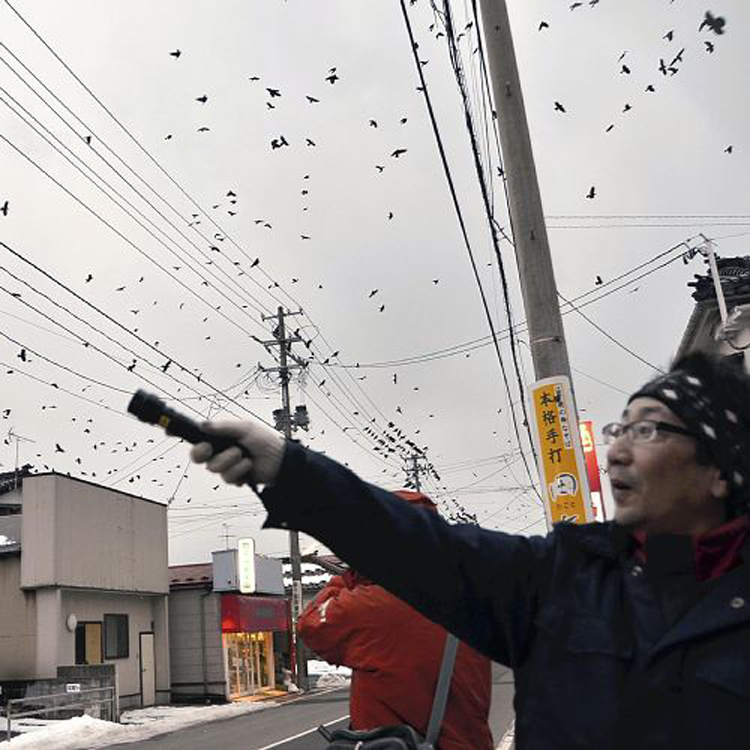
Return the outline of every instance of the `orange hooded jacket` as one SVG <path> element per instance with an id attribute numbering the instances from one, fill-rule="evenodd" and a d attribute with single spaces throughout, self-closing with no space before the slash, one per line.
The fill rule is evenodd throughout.
<path id="1" fill-rule="evenodd" d="M 348 572 L 341 576 L 335 576 L 301 614 L 298 624 L 298 634 L 311 649 L 328 662 L 351 667 L 350 721 L 353 729 L 367 729 L 407 722 L 423 735 L 426 733 L 447 634 L 443 628 L 425 618 L 408 605 L 385 590 L 353 572 Z M 491 750 L 494 746 L 488 720 L 491 697 L 491 661 L 461 642 L 458 651 L 447 704 L 437 746 L 441 750 Z M 402 491 L 394 493 L 410 502 L 435 509 L 433 502 L 419 493 Z"/>

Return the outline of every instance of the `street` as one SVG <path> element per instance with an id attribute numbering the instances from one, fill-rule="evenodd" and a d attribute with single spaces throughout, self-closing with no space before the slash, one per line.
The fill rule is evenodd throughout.
<path id="1" fill-rule="evenodd" d="M 117 749 L 136 748 L 143 750 L 203 750 L 207 747 L 220 748 L 242 747 L 248 750 L 315 750 L 324 748 L 326 743 L 316 730 L 321 723 L 335 728 L 347 725 L 349 689 L 343 688 L 326 692 L 314 693 L 289 702 L 281 707 L 239 717 L 191 727 L 145 741 L 116 745 Z M 512 672 L 494 663 L 492 672 L 493 690 L 490 723 L 496 745 L 508 728 L 513 717 L 512 702 L 513 697 Z"/>

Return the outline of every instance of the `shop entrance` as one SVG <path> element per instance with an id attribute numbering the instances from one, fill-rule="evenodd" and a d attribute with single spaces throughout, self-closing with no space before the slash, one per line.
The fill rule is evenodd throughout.
<path id="1" fill-rule="evenodd" d="M 258 633 L 228 633 L 224 635 L 228 666 L 230 693 L 231 698 L 254 694 L 265 688 L 272 688 L 274 684 L 274 667 L 272 633 L 260 632 Z"/>

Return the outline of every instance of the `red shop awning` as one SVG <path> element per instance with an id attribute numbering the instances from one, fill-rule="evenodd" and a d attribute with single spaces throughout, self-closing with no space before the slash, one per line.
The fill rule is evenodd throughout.
<path id="1" fill-rule="evenodd" d="M 286 631 L 288 619 L 286 600 L 281 598 L 258 597 L 239 594 L 230 594 L 224 593 L 221 600 L 222 633 L 253 632 Z"/>

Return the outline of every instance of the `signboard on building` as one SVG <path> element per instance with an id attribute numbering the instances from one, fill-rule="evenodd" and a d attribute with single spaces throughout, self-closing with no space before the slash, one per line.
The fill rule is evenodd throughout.
<path id="1" fill-rule="evenodd" d="M 287 600 L 280 598 L 260 597 L 226 593 L 221 596 L 221 615 L 222 633 L 241 632 L 283 632 L 287 631 L 289 623 Z"/>
<path id="2" fill-rule="evenodd" d="M 255 544 L 253 538 L 243 538 L 238 540 L 237 548 L 212 552 L 213 564 L 213 589 L 217 591 L 238 592 L 245 594 L 267 594 L 284 595 L 282 560 L 262 556 L 255 553 Z"/>
<path id="3" fill-rule="evenodd" d="M 241 593 L 251 593 L 255 591 L 255 543 L 253 538 L 242 538 L 238 540 L 237 557 L 238 583 L 238 588 Z"/>
<path id="4" fill-rule="evenodd" d="M 576 425 L 568 377 L 559 376 L 538 381 L 530 389 L 532 412 L 532 428 L 538 459 L 538 464 L 545 510 L 549 525 L 562 521 L 577 523 L 586 523 L 593 520 L 593 516 L 588 489 L 584 457 L 579 430 Z"/>
<path id="5" fill-rule="evenodd" d="M 604 509 L 600 474 L 596 451 L 594 430 L 592 421 L 580 421 L 580 429 L 582 446 L 586 465 L 588 484 L 591 495 L 591 502 L 593 514 L 593 520 L 598 521 L 606 520 Z"/>

